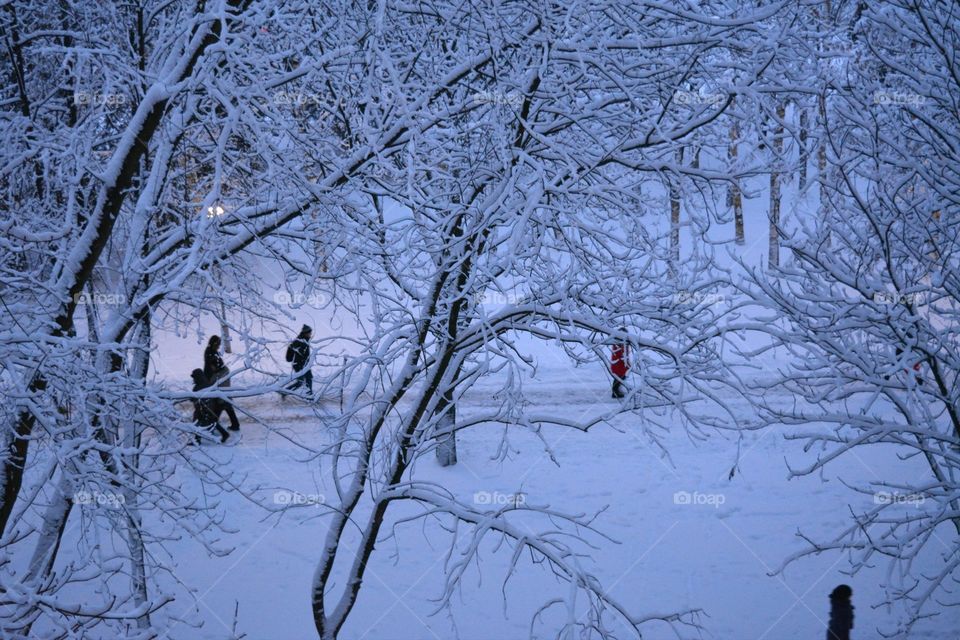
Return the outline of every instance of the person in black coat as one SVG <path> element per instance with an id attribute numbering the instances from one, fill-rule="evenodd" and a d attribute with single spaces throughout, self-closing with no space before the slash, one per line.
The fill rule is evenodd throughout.
<path id="1" fill-rule="evenodd" d="M 286 354 L 286 361 L 292 363 L 295 378 L 286 388 L 289 392 L 305 385 L 312 397 L 312 372 L 308 367 L 311 351 L 309 343 L 312 336 L 312 328 L 304 324 L 297 337 L 288 347 Z M 305 372 L 301 373 L 306 368 Z"/>
<path id="2" fill-rule="evenodd" d="M 222 343 L 219 335 L 214 335 L 209 338 L 207 346 L 204 352 L 204 362 L 203 373 L 210 381 L 215 381 L 229 374 L 229 370 L 225 365 L 220 349 Z M 228 386 L 229 382 L 227 380 L 223 386 Z"/>
<path id="3" fill-rule="evenodd" d="M 223 358 L 220 352 L 221 340 L 220 335 L 214 335 L 209 338 L 208 344 L 204 352 L 204 364 L 203 373 L 210 383 L 220 387 L 230 387 L 230 381 L 226 378 L 229 374 L 229 370 L 225 365 Z M 217 418 L 225 410 L 230 422 L 230 430 L 239 431 L 239 421 L 232 403 L 225 399 L 216 399 Z"/>
<path id="4" fill-rule="evenodd" d="M 194 408 L 194 413 L 193 417 L 197 427 L 203 430 L 217 433 L 223 443 L 228 437 L 228 433 L 219 423 L 216 399 L 194 397 L 192 401 Z M 194 384 L 192 391 L 196 392 L 211 386 L 211 382 L 205 375 L 202 369 L 193 369 L 191 374 Z M 196 439 L 199 444 L 202 440 L 201 436 L 197 434 Z"/>
<path id="5" fill-rule="evenodd" d="M 831 606 L 829 622 L 827 633 L 827 640 L 850 640 L 850 631 L 854 625 L 854 608 L 851 603 L 852 589 L 848 585 L 842 584 L 836 587 L 829 596 Z"/>

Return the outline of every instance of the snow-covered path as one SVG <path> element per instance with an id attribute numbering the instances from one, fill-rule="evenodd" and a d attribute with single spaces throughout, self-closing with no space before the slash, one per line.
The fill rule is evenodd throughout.
<path id="1" fill-rule="evenodd" d="M 849 508 L 867 508 L 871 498 L 853 493 L 836 478 L 854 482 L 905 474 L 911 465 L 880 449 L 849 459 L 826 476 L 788 481 L 784 458 L 799 459 L 801 447 L 772 431 L 745 434 L 738 474 L 727 480 L 737 449 L 736 439 L 719 435 L 696 443 L 678 426 L 663 438 L 673 461 L 664 460 L 643 436 L 635 417 L 625 416 L 585 434 L 556 428 L 546 434 L 559 466 L 555 465 L 532 434 L 516 432 L 510 438 L 511 452 L 505 462 L 494 459 L 501 436 L 500 429 L 480 428 L 460 434 L 458 466 L 441 469 L 431 458 L 416 469 L 415 478 L 438 483 L 465 500 L 498 504 L 520 491 L 528 502 L 553 505 L 569 512 L 591 513 L 606 508 L 595 524 L 617 543 L 593 535 L 592 566 L 612 595 L 640 614 L 702 608 L 703 637 L 727 640 L 791 640 L 823 637 L 828 611 L 827 593 L 839 582 L 853 586 L 857 638 L 877 637 L 876 627 L 890 627 L 897 612 L 870 608 L 881 599 L 882 565 L 849 577 L 845 557 L 834 555 L 800 561 L 778 577 L 768 575 L 788 553 L 802 548 L 796 530 L 823 536 L 840 529 L 849 521 Z M 485 543 L 480 564 L 471 566 L 449 612 L 432 613 L 443 584 L 443 564 L 450 537 L 436 523 L 418 521 L 396 529 L 396 537 L 378 544 L 360 599 L 341 636 L 353 640 L 470 639 L 525 639 L 535 607 L 567 590 L 543 567 L 522 559 L 520 571 L 502 588 L 511 550 Z M 255 639 L 307 639 L 315 637 L 309 606 L 309 587 L 325 527 L 321 508 L 307 505 L 276 519 L 236 495 L 223 495 L 229 522 L 238 532 L 227 541 L 237 549 L 227 557 L 211 558 L 187 541 L 179 544 L 176 576 L 197 588 L 198 615 L 192 616 L 189 598 L 178 599 L 167 612 L 205 621 L 202 629 L 172 626 L 168 638 L 227 638 L 236 621 L 237 631 Z M 250 481 L 276 487 L 277 501 L 290 500 L 288 489 L 301 493 L 301 501 L 318 500 L 331 492 L 318 465 L 295 441 L 319 448 L 330 439 L 323 424 L 306 405 L 271 398 L 239 404 L 266 421 L 282 426 L 282 435 L 246 421 L 240 444 L 211 452 L 232 470 L 248 473 Z M 572 371 L 546 370 L 531 388 L 531 397 L 572 417 L 607 411 L 613 406 L 603 380 L 570 384 Z M 955 608 L 917 626 L 914 638 L 955 639 L 960 614 Z M 646 627 L 647 640 L 676 637 L 664 623 Z M 490 396 L 476 389 L 463 409 L 481 408 Z M 557 626 L 538 626 L 537 637 L 551 637 Z M 397 507 L 390 516 L 410 515 Z M 322 411 L 337 411 L 334 403 Z"/>

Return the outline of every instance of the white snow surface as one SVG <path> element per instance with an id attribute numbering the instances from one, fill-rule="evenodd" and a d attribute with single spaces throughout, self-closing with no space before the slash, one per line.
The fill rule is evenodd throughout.
<path id="1" fill-rule="evenodd" d="M 918 460 L 901 460 L 893 448 L 863 447 L 828 466 L 824 474 L 788 480 L 787 463 L 809 462 L 817 452 L 803 452 L 802 441 L 784 439 L 785 431 L 745 432 L 739 446 L 734 433 L 712 433 L 708 441 L 694 439 L 679 423 L 663 438 L 670 460 L 648 442 L 636 416 L 624 415 L 585 434 L 554 427 L 545 431 L 556 465 L 533 434 L 511 432 L 509 458 L 502 463 L 495 458 L 502 436 L 500 427 L 480 426 L 458 434 L 458 465 L 442 469 L 430 454 L 413 470 L 416 480 L 438 483 L 464 501 L 490 499 L 492 509 L 520 492 L 528 502 L 586 515 L 602 510 L 594 525 L 612 540 L 586 535 L 594 546 L 586 563 L 612 595 L 636 614 L 667 613 L 694 608 L 703 609 L 702 630 L 681 629 L 681 637 L 726 640 L 798 640 L 825 637 L 830 591 L 841 582 L 853 586 L 856 639 L 880 638 L 878 630 L 892 629 L 900 611 L 880 606 L 888 566 L 883 560 L 851 577 L 846 555 L 832 553 L 802 559 L 771 576 L 788 555 L 806 548 L 797 531 L 819 540 L 829 539 L 851 524 L 851 510 L 860 513 L 873 506 L 873 499 L 844 486 L 922 478 L 929 473 Z M 165 638 L 297 640 L 316 638 L 310 607 L 311 581 L 326 530 L 323 508 L 308 503 L 279 517 L 266 513 L 239 494 L 217 494 L 234 534 L 221 541 L 234 552 L 215 558 L 189 539 L 167 545 L 176 577 L 192 591 L 170 584 L 182 594 L 162 614 L 191 620 L 196 626 L 172 623 Z M 512 549 L 489 538 L 482 546 L 481 561 L 468 571 L 450 610 L 437 611 L 451 535 L 433 521 L 415 521 L 395 529 L 396 537 L 378 542 L 356 605 L 340 635 L 346 640 L 511 640 L 531 637 L 530 618 L 545 601 L 565 595 L 569 587 L 527 556 L 504 587 Z M 258 497 L 283 502 L 296 492 L 307 503 L 333 495 L 325 461 L 312 458 L 297 442 L 316 449 L 334 439 L 326 425 L 339 410 L 336 396 L 312 406 L 273 395 L 237 400 L 243 439 L 233 447 L 204 446 L 225 468 L 247 474 L 250 483 L 275 487 Z M 537 359 L 537 374 L 524 385 L 532 410 L 582 420 L 613 408 L 603 364 L 576 368 L 552 345 L 520 341 Z M 202 338 L 158 332 L 150 370 L 172 388 L 185 388 L 191 368 L 202 365 L 203 339 L 219 330 L 213 319 L 205 319 Z M 290 310 L 288 335 L 265 327 L 278 372 L 284 370 L 283 350 L 303 322 L 313 325 L 315 342 L 329 335 L 360 335 L 326 311 L 307 304 Z M 935 616 L 917 623 L 911 638 L 956 640 L 960 609 L 945 607 Z M 761 202 L 746 201 L 748 245 L 735 253 L 749 263 L 760 263 L 765 249 Z M 490 408 L 497 380 L 490 378 L 473 388 L 458 408 L 462 415 Z M 933 541 L 913 569 L 930 573 L 943 562 L 936 554 L 948 546 Z M 345 343 L 324 344 L 314 375 L 352 349 Z M 556 615 L 533 627 L 533 638 L 554 638 L 564 619 Z M 782 364 L 770 352 L 752 362 L 758 381 Z M 645 640 L 677 638 L 667 623 L 645 626 Z M 387 510 L 390 523 L 413 513 L 400 503 Z M 227 365 L 239 371 L 243 346 L 236 341 Z M 740 447 L 737 475 L 727 479 Z M 678 492 L 701 504 L 683 504 Z M 246 374 L 239 374 L 234 386 L 243 385 Z"/>
<path id="2" fill-rule="evenodd" d="M 625 415 L 586 434 L 554 428 L 546 436 L 559 464 L 554 464 L 533 435 L 513 433 L 509 459 L 501 463 L 493 458 L 502 434 L 498 428 L 477 427 L 458 436 L 459 464 L 442 469 L 430 455 L 414 470 L 416 479 L 438 483 L 462 499 L 501 503 L 520 492 L 528 502 L 588 513 L 606 508 L 595 524 L 615 541 L 587 536 L 597 546 L 588 562 L 612 595 L 639 614 L 701 608 L 704 639 L 785 640 L 822 637 L 828 617 L 828 593 L 840 582 L 853 586 L 857 638 L 878 637 L 876 629 L 892 626 L 898 612 L 870 607 L 881 601 L 885 564 L 848 576 L 846 558 L 838 553 L 800 560 L 780 575 L 769 575 L 787 555 L 804 547 L 796 530 L 824 538 L 848 525 L 851 511 L 871 507 L 872 498 L 854 493 L 842 483 L 901 478 L 923 468 L 898 459 L 894 450 L 871 448 L 844 459 L 823 476 L 787 480 L 786 460 L 805 459 L 799 442 L 786 440 L 776 430 L 745 434 L 738 474 L 728 481 L 738 444 L 728 433 L 696 443 L 679 424 L 664 439 L 673 460 L 665 460 L 641 435 L 637 417 Z M 525 560 L 504 589 L 503 584 L 511 551 L 485 542 L 481 562 L 469 571 L 450 611 L 433 612 L 443 585 L 443 562 L 451 537 L 434 523 L 415 522 L 396 529 L 397 537 L 378 544 L 357 605 L 340 637 L 355 640 L 528 638 L 530 618 L 537 606 L 568 589 L 541 566 Z M 168 612 L 204 623 L 198 630 L 182 624 L 169 627 L 168 638 L 229 638 L 233 627 L 250 638 L 316 638 L 310 611 L 310 584 L 325 530 L 322 508 L 308 504 L 281 517 L 269 516 L 239 495 L 218 495 L 236 532 L 225 542 L 236 549 L 226 557 L 212 557 L 187 539 L 174 548 L 176 577 L 197 589 L 169 606 Z M 336 398 L 312 407 L 295 399 L 283 403 L 275 396 L 237 401 L 238 407 L 275 426 L 273 432 L 243 417 L 242 441 L 232 447 L 203 447 L 223 465 L 276 488 L 275 497 L 298 492 L 304 501 L 322 501 L 332 491 L 319 464 L 291 441 L 317 446 L 332 439 L 323 419 L 338 410 Z M 578 419 L 611 409 L 613 401 L 600 368 L 573 368 L 544 350 L 536 378 L 529 382 L 529 396 L 538 407 Z M 938 617 L 917 624 L 913 638 L 954 639 L 960 611 L 946 608 Z M 459 408 L 466 414 L 490 405 L 493 388 L 476 387 Z M 666 624 L 648 625 L 644 638 L 657 640 L 676 637 Z M 553 637 L 557 627 L 538 626 L 534 637 Z M 387 512 L 392 522 L 409 513 L 397 505 Z M 932 570 L 938 560 L 930 554 L 922 559 Z M 678 492 L 686 492 L 696 504 L 683 504 Z"/>

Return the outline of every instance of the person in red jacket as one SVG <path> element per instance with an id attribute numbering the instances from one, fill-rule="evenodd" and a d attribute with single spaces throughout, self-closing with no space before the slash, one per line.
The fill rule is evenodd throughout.
<path id="1" fill-rule="evenodd" d="M 611 349 L 611 357 L 610 370 L 613 378 L 612 393 L 612 397 L 619 399 L 625 397 L 625 388 L 623 383 L 629 371 L 629 347 L 627 343 L 623 342 L 616 342 Z M 620 326 L 619 331 L 625 333 L 627 328 Z"/>

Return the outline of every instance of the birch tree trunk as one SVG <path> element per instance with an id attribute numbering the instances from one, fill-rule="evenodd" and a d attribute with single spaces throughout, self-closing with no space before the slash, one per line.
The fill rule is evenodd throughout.
<path id="1" fill-rule="evenodd" d="M 681 205 L 679 185 L 679 175 L 668 177 L 668 185 L 670 204 L 670 249 L 669 256 L 670 272 L 672 277 L 677 277 L 680 257 L 680 219 Z M 675 161 L 679 167 L 683 165 L 684 148 L 680 147 L 675 152 Z"/>
<path id="2" fill-rule="evenodd" d="M 738 179 L 734 175 L 728 185 L 727 196 L 727 205 L 732 208 L 735 228 L 735 243 L 741 246 L 745 244 L 745 239 L 742 196 Z M 730 139 L 728 150 L 728 168 L 732 169 L 737 164 L 738 156 L 739 129 L 737 120 L 732 120 L 729 133 Z"/>

